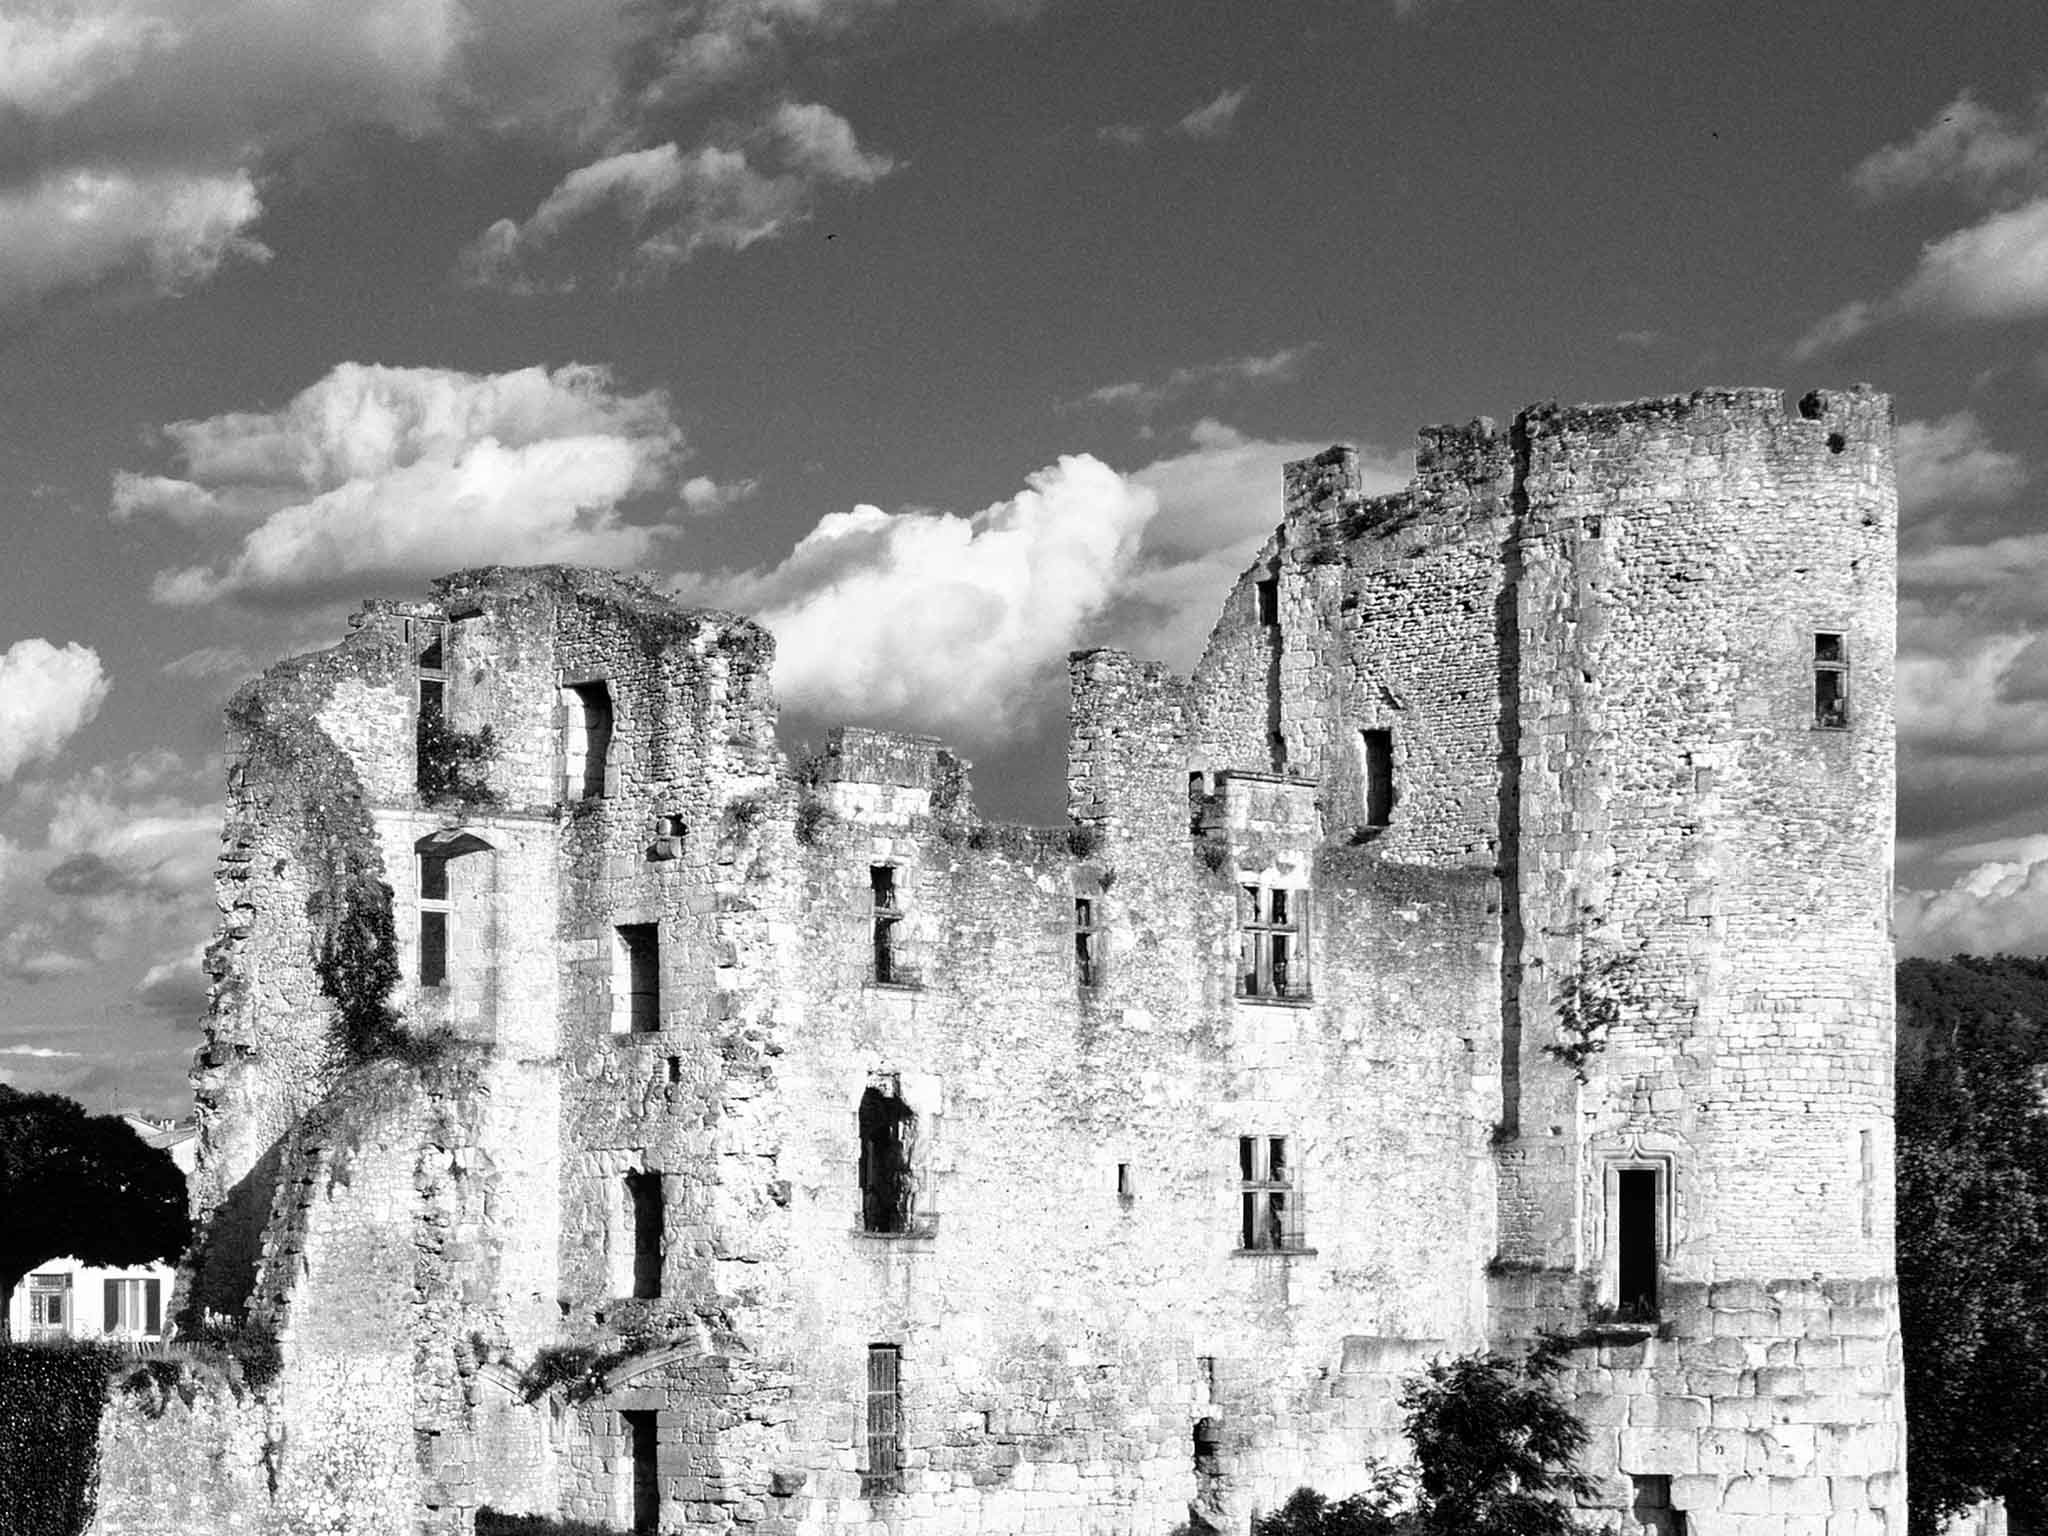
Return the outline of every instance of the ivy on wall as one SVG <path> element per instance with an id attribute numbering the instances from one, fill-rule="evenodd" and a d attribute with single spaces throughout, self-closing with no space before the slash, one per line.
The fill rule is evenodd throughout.
<path id="1" fill-rule="evenodd" d="M 96 1344 L 0 1343 L 0 1506 L 0 1520 L 11 1536 L 81 1536 L 92 1518 L 97 1491 L 100 1425 L 110 1373 L 124 1358 L 119 1350 Z"/>

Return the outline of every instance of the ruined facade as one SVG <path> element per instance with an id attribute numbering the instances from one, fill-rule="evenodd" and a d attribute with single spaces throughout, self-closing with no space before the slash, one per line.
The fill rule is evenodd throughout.
<path id="1" fill-rule="evenodd" d="M 1899 1536 L 1904 1523 L 1902 1404 L 1891 1239 L 1894 490 L 1888 401 L 1872 393 L 1738 390 L 1425 431 L 1410 490 L 1364 499 L 1346 449 L 1288 467 L 1285 520 L 1232 593 L 1192 681 L 1110 650 L 1072 657 L 1068 827 L 1041 831 L 986 823 L 962 762 L 933 739 L 847 727 L 802 765 L 777 750 L 766 632 L 605 573 L 493 569 L 446 577 L 429 603 L 372 602 L 337 648 L 275 667 L 234 702 L 214 1013 L 200 1064 L 202 1240 L 187 1294 L 279 1343 L 279 1371 L 260 1395 L 110 1428 L 102 1529 L 464 1533 L 481 1505 L 670 1532 L 1132 1533 L 1245 1528 L 1295 1487 L 1356 1488 L 1366 1455 L 1400 1456 L 1398 1384 L 1429 1357 L 1566 1329 L 1606 1524 L 1746 1536 Z"/>

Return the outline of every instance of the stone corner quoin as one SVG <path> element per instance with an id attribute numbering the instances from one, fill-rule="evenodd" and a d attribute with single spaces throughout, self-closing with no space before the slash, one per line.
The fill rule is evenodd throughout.
<path id="1" fill-rule="evenodd" d="M 200 1235 L 180 1292 L 278 1344 L 277 1375 L 259 1394 L 108 1409 L 98 1529 L 468 1533 L 480 1506 L 666 1532 L 1241 1532 L 1300 1484 L 1351 1492 L 1372 1456 L 1401 1456 L 1399 1384 L 1431 1357 L 1563 1330 L 1602 1520 L 1759 1536 L 1903 1536 L 1903 1420 L 1893 1249 L 1891 846 L 1896 505 L 1889 400 L 1854 391 L 1720 390 L 1424 430 L 1410 488 L 1367 498 L 1346 448 L 1287 466 L 1285 517 L 1231 592 L 1192 679 L 1105 649 L 1072 657 L 1067 827 L 1030 830 L 980 816 L 966 763 L 933 738 L 846 726 L 804 764 L 778 751 L 767 632 L 602 571 L 490 568 L 442 577 L 428 602 L 371 601 L 336 647 L 276 665 L 232 703 L 215 997 L 198 1065 Z M 377 956 L 399 976 L 380 1010 Z"/>

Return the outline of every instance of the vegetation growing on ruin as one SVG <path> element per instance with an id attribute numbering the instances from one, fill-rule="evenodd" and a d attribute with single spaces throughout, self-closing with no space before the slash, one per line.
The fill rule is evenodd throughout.
<path id="1" fill-rule="evenodd" d="M 568 1344 L 543 1347 L 520 1377 L 520 1389 L 523 1399 L 530 1404 L 538 1401 L 550 1391 L 560 1388 L 571 1403 L 588 1401 L 602 1391 L 604 1374 L 636 1352 L 642 1344 L 630 1343 L 605 1350 L 594 1344 Z"/>
<path id="2" fill-rule="evenodd" d="M 1068 830 L 1066 837 L 1068 850 L 1074 858 L 1084 860 L 1093 856 L 1103 845 L 1104 835 L 1100 827 L 1090 824 L 1076 825 Z"/>
<path id="3" fill-rule="evenodd" d="M 1370 1464 L 1366 1491 L 1334 1502 L 1309 1489 L 1299 1489 L 1277 1512 L 1254 1521 L 1254 1536 L 1566 1536 L 1583 1530 L 1567 1501 L 1592 1495 L 1596 1485 L 1576 1466 L 1589 1434 L 1556 1387 L 1571 1342 L 1548 1336 L 1524 1355 L 1482 1351 L 1433 1362 L 1402 1386 L 1403 1428 L 1412 1448 L 1413 1469 Z"/>
<path id="4" fill-rule="evenodd" d="M 1558 1041 L 1543 1045 L 1544 1053 L 1568 1066 L 1581 1084 L 1588 1082 L 1588 1064 L 1605 1049 L 1613 1027 L 1642 999 L 1641 950 L 1619 951 L 1592 937 L 1582 942 L 1578 963 L 1567 973 L 1557 989 L 1554 1000 Z"/>
<path id="5" fill-rule="evenodd" d="M 100 1423 L 110 1374 L 124 1359 L 120 1349 L 95 1343 L 0 1343 L 0 1447 L 0 1510 L 11 1536 L 80 1536 L 92 1519 L 97 1495 Z"/>
<path id="6" fill-rule="evenodd" d="M 500 1512 L 487 1505 L 477 1509 L 475 1521 L 476 1536 L 616 1536 L 616 1526 L 573 1519 L 564 1519 L 535 1515 L 519 1515 Z"/>
<path id="7" fill-rule="evenodd" d="M 421 709 L 416 734 L 416 785 L 421 798 L 429 804 L 458 803 L 467 808 L 486 808 L 499 804 L 500 797 L 484 777 L 488 765 L 497 755 L 498 745 L 493 727 L 487 724 L 470 733 L 454 728 L 439 710 Z"/>
<path id="8" fill-rule="evenodd" d="M 383 1054 L 399 1031 L 398 1014 L 388 1000 L 400 977 L 390 888 L 382 883 L 358 879 L 335 893 L 325 893 L 333 910 L 314 961 L 322 992 L 336 1003 L 336 1024 L 351 1060 L 365 1060 Z"/>

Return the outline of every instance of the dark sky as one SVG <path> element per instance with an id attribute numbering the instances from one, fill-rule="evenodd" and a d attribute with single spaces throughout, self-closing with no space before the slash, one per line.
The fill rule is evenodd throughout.
<path id="1" fill-rule="evenodd" d="M 2036 0 L 1942 12 L 1912 4 L 1224 3 L 1220 0 L 361 0 L 13 1 L 0 11 L 0 487 L 10 533 L 0 597 L 0 1079 L 172 1111 L 199 1026 L 220 790 L 219 706 L 237 683 L 283 653 L 332 641 L 353 601 L 484 560 L 579 559 L 655 570 L 686 597 L 760 613 L 777 631 L 792 737 L 845 717 L 940 730 L 976 759 L 984 804 L 1022 818 L 1056 815 L 1064 652 L 1106 641 L 1189 665 L 1231 576 L 1279 515 L 1279 464 L 1339 440 L 1360 443 L 1376 485 L 1404 480 L 1415 427 L 1554 400 L 1614 399 L 1721 384 L 1878 384 L 1898 402 L 1903 501 L 1900 930 L 1908 947 L 2040 950 L 2048 903 L 2048 651 L 2036 642 L 2048 542 L 2038 518 L 2048 367 L 2048 19 Z"/>

